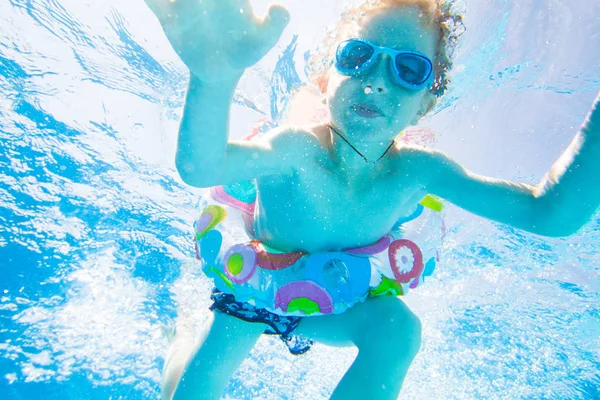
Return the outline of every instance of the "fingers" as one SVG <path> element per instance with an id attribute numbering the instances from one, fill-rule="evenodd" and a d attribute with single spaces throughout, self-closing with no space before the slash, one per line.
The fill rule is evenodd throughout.
<path id="1" fill-rule="evenodd" d="M 144 0 L 147 6 L 151 9 L 154 14 L 159 14 L 160 12 L 159 6 L 157 0 Z"/>
<path id="2" fill-rule="evenodd" d="M 269 8 L 266 15 L 263 20 L 261 28 L 264 44 L 270 48 L 276 44 L 288 23 L 290 19 L 290 15 L 287 9 L 281 5 L 277 4 L 272 4 Z"/>
<path id="3" fill-rule="evenodd" d="M 162 21 L 165 17 L 167 13 L 168 7 L 167 1 L 163 0 L 144 0 L 147 5 L 160 21 Z"/>
<path id="4" fill-rule="evenodd" d="M 289 22 L 290 18 L 290 14 L 286 8 L 279 4 L 272 4 L 267 11 L 266 18 L 264 18 L 264 25 L 266 29 L 278 32 L 283 30 Z"/>
<path id="5" fill-rule="evenodd" d="M 247 15 L 254 15 L 254 13 L 252 5 L 250 1 L 248 0 L 232 0 L 228 6 L 228 7 L 233 8 L 237 11 L 238 10 L 239 10 Z"/>

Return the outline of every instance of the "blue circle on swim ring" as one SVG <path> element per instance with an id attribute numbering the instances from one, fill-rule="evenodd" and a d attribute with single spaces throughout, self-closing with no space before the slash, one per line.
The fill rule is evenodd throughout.
<path id="1" fill-rule="evenodd" d="M 362 297 L 368 292 L 371 275 L 370 260 L 365 257 L 361 257 L 339 252 L 314 253 L 307 258 L 305 269 L 306 279 L 314 282 L 325 288 L 331 296 L 335 303 L 340 302 L 351 303 Z"/>
<path id="2" fill-rule="evenodd" d="M 199 241 L 200 253 L 202 260 L 208 265 L 214 265 L 222 244 L 222 234 L 218 231 L 213 229 L 205 234 L 203 238 Z"/>

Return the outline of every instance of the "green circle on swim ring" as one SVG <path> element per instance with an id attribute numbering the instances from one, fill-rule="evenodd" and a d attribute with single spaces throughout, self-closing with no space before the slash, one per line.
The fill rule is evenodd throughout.
<path id="1" fill-rule="evenodd" d="M 310 315 L 317 312 L 321 312 L 318 303 L 308 298 L 297 298 L 290 301 L 287 308 L 287 312 L 293 312 L 300 311 L 306 315 Z"/>
<path id="2" fill-rule="evenodd" d="M 228 261 L 227 263 L 227 267 L 231 274 L 234 275 L 238 275 L 242 272 L 244 263 L 243 255 L 236 253 L 230 256 Z"/>
<path id="3" fill-rule="evenodd" d="M 401 296 L 404 294 L 401 286 L 395 281 L 386 277 L 382 277 L 382 281 L 377 287 L 370 289 L 369 294 L 370 297 L 389 296 Z"/>

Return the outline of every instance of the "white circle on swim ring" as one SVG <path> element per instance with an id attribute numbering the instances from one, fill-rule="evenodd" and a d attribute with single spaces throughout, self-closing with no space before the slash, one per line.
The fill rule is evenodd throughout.
<path id="1" fill-rule="evenodd" d="M 406 273 L 410 272 L 413 268 L 415 259 L 412 251 L 407 247 L 403 246 L 396 249 L 395 254 L 395 259 L 396 257 L 398 271 L 401 273 Z"/>

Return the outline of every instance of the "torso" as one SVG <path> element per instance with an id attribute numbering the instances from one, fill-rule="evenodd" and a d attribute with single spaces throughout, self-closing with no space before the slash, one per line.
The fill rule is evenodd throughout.
<path id="1" fill-rule="evenodd" d="M 284 251 L 300 250 L 309 252 L 338 250 L 367 245 L 375 242 L 389 232 L 397 220 L 414 212 L 419 202 L 426 194 L 413 175 L 402 170 L 402 149 L 394 146 L 388 155 L 378 163 L 372 174 L 367 174 L 359 179 L 350 179 L 334 165 L 327 147 L 322 142 L 320 146 L 313 146 L 301 168 L 295 168 L 291 175 L 273 175 L 257 179 L 258 193 L 254 224 L 256 237 L 271 247 Z"/>

